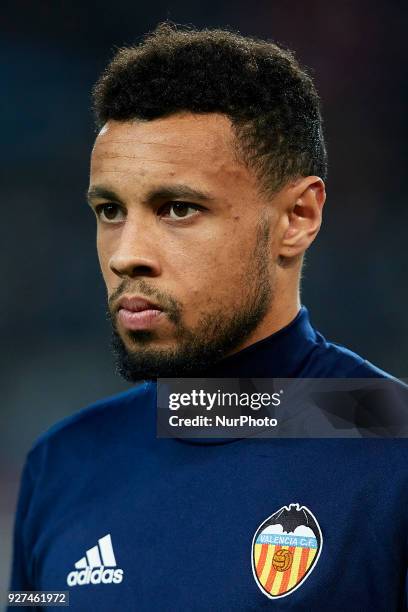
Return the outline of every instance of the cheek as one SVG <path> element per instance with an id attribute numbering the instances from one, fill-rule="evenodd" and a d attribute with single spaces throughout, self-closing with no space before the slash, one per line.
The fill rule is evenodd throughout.
<path id="1" fill-rule="evenodd" d="M 107 239 L 106 235 L 102 236 L 98 231 L 97 234 L 97 241 L 96 239 L 97 252 L 100 268 L 106 285 L 108 290 L 113 286 L 115 277 L 114 273 L 110 270 L 109 263 L 111 256 L 113 248 L 111 242 Z"/>
<path id="2" fill-rule="evenodd" d="M 205 244 L 191 249 L 190 254 L 183 269 L 184 301 L 187 307 L 203 312 L 209 307 L 214 306 L 217 310 L 224 305 L 229 306 L 240 303 L 248 282 L 247 274 L 249 263 L 253 259 L 254 243 L 254 237 L 248 236 L 249 231 L 243 236 L 225 234 L 217 240 L 208 239 Z"/>

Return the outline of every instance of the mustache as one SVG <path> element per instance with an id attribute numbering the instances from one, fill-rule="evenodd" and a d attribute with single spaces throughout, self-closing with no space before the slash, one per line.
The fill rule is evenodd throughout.
<path id="1" fill-rule="evenodd" d="M 112 315 L 116 310 L 116 305 L 119 299 L 125 294 L 138 295 L 148 298 L 152 298 L 154 301 L 169 318 L 174 323 L 179 323 L 181 319 L 183 309 L 181 303 L 172 296 L 157 289 L 150 286 L 143 278 L 135 282 L 125 279 L 119 285 L 108 297 L 108 304 L 109 310 Z"/>

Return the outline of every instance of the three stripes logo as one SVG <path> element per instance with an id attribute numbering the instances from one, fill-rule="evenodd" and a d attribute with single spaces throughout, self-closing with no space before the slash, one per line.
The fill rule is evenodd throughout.
<path id="1" fill-rule="evenodd" d="M 98 544 L 86 551 L 86 555 L 80 559 L 75 564 L 75 570 L 70 572 L 67 577 L 67 582 L 68 586 L 73 586 L 91 584 L 108 584 L 113 583 L 118 584 L 122 582 L 123 578 L 123 570 L 118 568 L 112 546 L 111 535 L 108 534 L 98 540 Z"/>
<path id="2" fill-rule="evenodd" d="M 316 565 L 322 549 L 322 535 L 320 527 L 315 517 L 309 509 L 296 503 L 281 508 L 265 520 L 259 527 L 254 536 L 252 546 L 252 567 L 255 580 L 261 591 L 270 599 L 274 599 L 286 596 L 292 593 L 304 582 Z"/>

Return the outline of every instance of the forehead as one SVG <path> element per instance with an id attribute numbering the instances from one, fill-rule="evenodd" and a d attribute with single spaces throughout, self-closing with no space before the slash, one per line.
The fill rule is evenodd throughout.
<path id="1" fill-rule="evenodd" d="M 229 120 L 226 116 L 214 113 L 203 114 L 181 113 L 169 117 L 146 121 L 133 120 L 124 122 L 110 121 L 103 127 L 96 139 L 91 158 L 91 181 L 113 184 L 143 181 L 156 178 L 170 178 L 199 181 L 209 181 L 217 183 L 234 183 L 242 188 L 243 184 L 253 183 L 254 179 L 246 166 L 237 159 L 234 149 L 234 134 Z"/>

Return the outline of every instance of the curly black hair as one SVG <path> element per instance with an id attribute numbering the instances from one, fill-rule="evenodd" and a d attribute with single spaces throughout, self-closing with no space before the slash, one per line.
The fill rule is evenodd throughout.
<path id="1" fill-rule="evenodd" d="M 224 29 L 196 29 L 163 21 L 140 44 L 119 49 L 97 82 L 93 91 L 94 109 L 98 129 L 110 119 L 121 121 L 136 119 L 152 120 L 182 111 L 197 113 L 222 113 L 230 119 L 235 135 L 240 158 L 254 171 L 266 191 L 272 193 L 286 184 L 289 180 L 301 176 L 316 175 L 325 180 L 327 171 L 327 158 L 322 127 L 320 100 L 311 78 L 295 59 L 293 53 L 271 42 L 249 37 Z"/>

